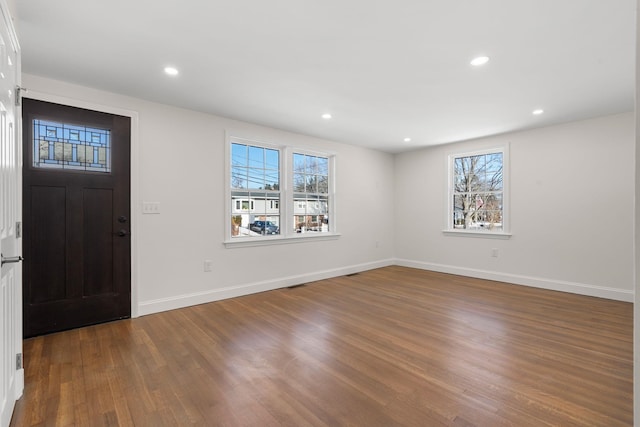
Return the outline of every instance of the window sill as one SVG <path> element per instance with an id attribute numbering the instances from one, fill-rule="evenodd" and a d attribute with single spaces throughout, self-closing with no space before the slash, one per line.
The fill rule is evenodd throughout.
<path id="1" fill-rule="evenodd" d="M 261 246 L 266 246 L 298 243 L 314 241 L 320 241 L 337 240 L 341 235 L 337 233 L 321 233 L 317 234 L 305 233 L 300 235 L 286 236 L 270 236 L 242 238 L 238 238 L 231 240 L 226 240 L 223 242 L 226 248 L 252 247 Z"/>
<path id="2" fill-rule="evenodd" d="M 444 234 L 449 236 L 464 237 L 480 238 L 497 239 L 504 239 L 502 240 L 510 239 L 512 235 L 511 233 L 501 232 L 479 231 L 467 230 L 443 230 Z"/>

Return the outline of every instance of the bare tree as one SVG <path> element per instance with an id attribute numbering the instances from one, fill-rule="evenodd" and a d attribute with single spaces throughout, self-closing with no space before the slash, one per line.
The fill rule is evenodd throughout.
<path id="1" fill-rule="evenodd" d="M 243 176 L 237 173 L 232 173 L 231 180 L 232 189 L 233 188 L 243 188 L 245 180 Z"/>

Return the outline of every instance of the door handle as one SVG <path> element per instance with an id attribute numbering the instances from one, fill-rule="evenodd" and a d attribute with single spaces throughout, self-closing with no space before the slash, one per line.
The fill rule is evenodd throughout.
<path id="1" fill-rule="evenodd" d="M 0 266 L 4 265 L 6 263 L 16 263 L 22 261 L 24 258 L 22 256 L 8 257 L 4 257 L 4 255 L 0 254 Z"/>
<path id="2" fill-rule="evenodd" d="M 117 233 L 118 236 L 123 237 L 127 236 L 129 233 L 130 235 L 129 231 L 128 231 L 124 229 L 120 229 Z"/>

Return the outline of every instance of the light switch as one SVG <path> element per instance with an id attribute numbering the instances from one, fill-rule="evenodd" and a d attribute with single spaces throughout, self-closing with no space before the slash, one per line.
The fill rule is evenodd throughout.
<path id="1" fill-rule="evenodd" d="M 143 202 L 143 209 L 142 213 L 145 214 L 160 214 L 160 206 L 159 202 Z"/>

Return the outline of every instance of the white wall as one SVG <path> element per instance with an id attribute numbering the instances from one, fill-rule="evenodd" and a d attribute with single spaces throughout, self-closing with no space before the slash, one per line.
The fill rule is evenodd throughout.
<path id="1" fill-rule="evenodd" d="M 396 156 L 396 226 L 395 255 L 401 265 L 405 265 L 628 301 L 632 301 L 634 288 L 633 230 L 634 220 L 634 113 L 616 115 L 431 148 Z M 461 152 L 493 147 L 506 142 L 510 143 L 511 201 L 511 231 L 514 235 L 508 240 L 462 237 L 444 235 L 447 183 L 447 156 L 451 151 Z M 499 248 L 499 257 L 491 257 L 491 248 Z"/>
<path id="2" fill-rule="evenodd" d="M 134 167 L 134 295 L 138 312 L 142 314 L 290 285 L 394 263 L 410 266 L 629 301 L 633 299 L 634 113 L 628 113 L 425 149 L 396 156 L 104 92 L 24 74 L 22 84 L 38 97 L 61 97 L 137 112 L 139 122 Z M 264 247 L 224 248 L 224 156 L 225 130 L 243 137 L 337 152 L 339 239 Z M 511 238 L 507 240 L 444 236 L 444 229 L 448 153 L 490 147 L 506 142 L 510 143 L 511 185 Z M 140 215 L 141 201 L 160 202 L 161 215 Z M 203 273 L 203 260 L 213 259 L 214 273 Z M 499 248 L 499 258 L 491 257 L 492 248 Z"/>
<path id="3" fill-rule="evenodd" d="M 393 192 L 393 155 L 277 130 L 64 83 L 31 75 L 23 75 L 23 85 L 32 97 L 57 100 L 62 96 L 72 103 L 90 103 L 137 112 L 139 132 L 134 137 L 133 178 L 134 182 L 133 218 L 134 258 L 134 313 L 143 314 L 301 283 L 391 264 L 393 256 L 393 205 L 388 198 Z M 242 137 L 336 153 L 337 194 L 336 199 L 339 238 L 335 240 L 309 242 L 263 247 L 226 248 L 223 244 L 225 228 L 224 213 L 225 182 L 224 171 L 225 130 Z M 140 208 L 143 201 L 159 202 L 161 213 L 157 215 L 141 215 Z M 213 260 L 213 273 L 204 273 L 204 259 Z"/>

